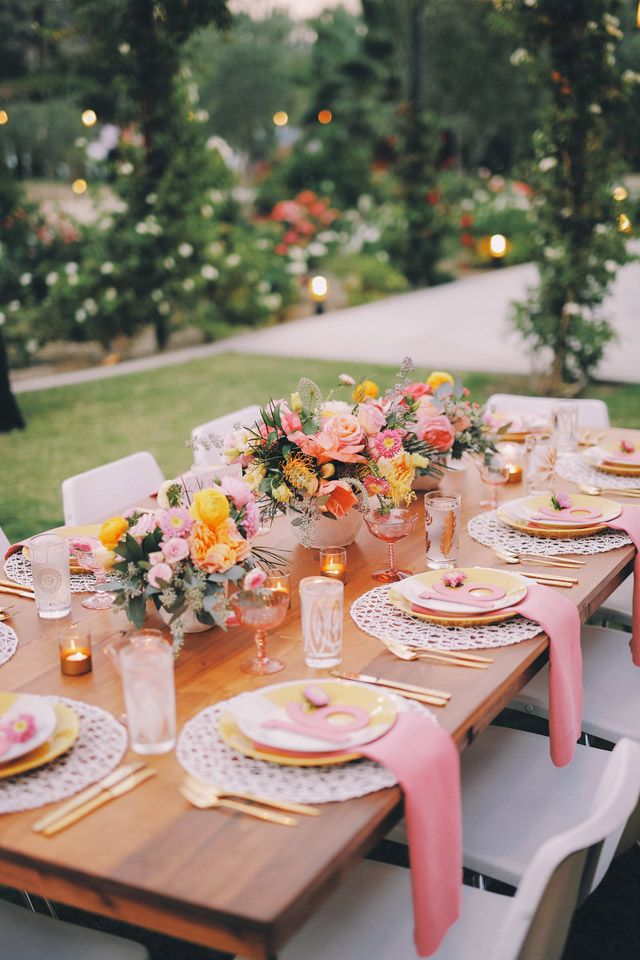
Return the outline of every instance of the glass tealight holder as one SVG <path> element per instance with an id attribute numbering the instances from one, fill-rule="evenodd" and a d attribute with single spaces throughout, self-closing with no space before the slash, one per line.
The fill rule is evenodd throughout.
<path id="1" fill-rule="evenodd" d="M 91 633 L 88 628 L 79 623 L 71 623 L 68 627 L 58 633 L 58 642 L 61 674 L 72 676 L 82 675 L 92 671 Z"/>
<path id="2" fill-rule="evenodd" d="M 273 569 L 268 576 L 267 574 L 263 587 L 272 591 L 279 591 L 286 594 L 288 598 L 288 609 L 291 605 L 291 572 L 284 570 L 279 570 Z"/>
<path id="3" fill-rule="evenodd" d="M 324 547 L 320 549 L 320 572 L 322 576 L 341 581 L 342 583 L 346 583 L 347 557 L 346 549 L 343 547 Z"/>

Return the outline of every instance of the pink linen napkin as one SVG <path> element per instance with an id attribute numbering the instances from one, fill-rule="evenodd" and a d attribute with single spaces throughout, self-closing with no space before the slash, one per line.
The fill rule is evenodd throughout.
<path id="1" fill-rule="evenodd" d="M 414 918 L 414 939 L 419 956 L 428 956 L 436 951 L 447 931 L 459 916 L 462 885 L 462 851 L 459 753 L 450 735 L 426 716 L 411 712 L 399 713 L 393 728 L 376 741 L 358 747 L 358 752 L 382 764 L 395 774 L 403 790 L 410 853 Z"/>
<path id="2" fill-rule="evenodd" d="M 632 617 L 632 632 L 630 647 L 634 665 L 640 666 L 640 507 L 624 506 L 621 515 L 614 520 L 608 521 L 607 525 L 613 529 L 621 530 L 627 533 L 636 547 L 637 551 L 634 563 L 634 579 Z"/>
<path id="3" fill-rule="evenodd" d="M 582 712 L 582 658 L 580 642 L 580 621 L 577 607 L 567 598 L 551 588 L 530 582 L 527 587 L 527 595 L 522 601 L 510 608 L 533 622 L 538 623 L 549 637 L 549 705 L 550 751 L 554 766 L 565 766 L 572 760 L 577 742 L 581 734 Z"/>

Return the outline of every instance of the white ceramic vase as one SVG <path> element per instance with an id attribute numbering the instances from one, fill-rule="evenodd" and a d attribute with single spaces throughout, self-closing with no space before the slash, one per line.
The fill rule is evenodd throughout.
<path id="1" fill-rule="evenodd" d="M 201 623 L 191 609 L 188 608 L 178 619 L 184 626 L 184 633 L 198 633 L 207 631 L 213 629 L 213 625 Z M 161 618 L 168 626 L 172 615 L 161 607 L 159 611 Z"/>
<path id="2" fill-rule="evenodd" d="M 332 519 L 323 515 L 319 510 L 315 516 L 313 523 L 308 525 L 292 525 L 294 534 L 299 542 L 308 547 L 318 549 L 322 547 L 341 546 L 347 546 L 353 543 L 364 521 L 363 513 L 356 509 L 350 509 L 342 519 Z M 288 514 L 291 521 L 300 515 L 290 510 Z"/>

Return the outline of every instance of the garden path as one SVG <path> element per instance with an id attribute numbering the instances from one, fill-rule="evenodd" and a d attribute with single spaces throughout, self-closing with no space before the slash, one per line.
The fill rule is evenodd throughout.
<path id="1" fill-rule="evenodd" d="M 177 364 L 200 357 L 226 352 L 235 352 L 397 364 L 404 356 L 411 356 L 418 367 L 501 373 L 529 374 L 533 366 L 539 367 L 544 357 L 533 358 L 523 350 L 520 339 L 506 325 L 510 301 L 521 297 L 535 278 L 535 266 L 527 264 L 480 274 L 435 287 L 407 293 L 376 302 L 297 320 L 209 344 L 124 362 L 117 365 L 42 376 L 23 374 L 13 379 L 16 393 L 94 380 Z M 597 372 L 601 380 L 640 382 L 640 261 L 622 268 L 605 307 L 617 334 Z M 635 250 L 640 253 L 640 243 L 634 243 Z"/>

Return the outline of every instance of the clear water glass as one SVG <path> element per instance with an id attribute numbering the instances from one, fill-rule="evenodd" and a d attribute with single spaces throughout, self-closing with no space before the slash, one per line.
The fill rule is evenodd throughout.
<path id="1" fill-rule="evenodd" d="M 56 619 L 68 616 L 71 611 L 70 560 L 69 546 L 67 538 L 58 534 L 43 534 L 30 539 L 29 546 L 36 608 L 39 616 L 44 619 Z"/>
<path id="2" fill-rule="evenodd" d="M 446 569 L 455 567 L 459 548 L 461 499 L 460 495 L 449 495 L 437 490 L 424 496 L 426 551 L 427 566 L 431 569 Z"/>
<path id="3" fill-rule="evenodd" d="M 325 669 L 337 666 L 342 660 L 343 608 L 344 598 L 344 586 L 341 581 L 319 576 L 302 578 L 299 585 L 305 662 L 308 667 L 316 669 Z"/>
<path id="4" fill-rule="evenodd" d="M 576 452 L 578 445 L 578 404 L 573 401 L 562 401 L 555 404 L 552 409 L 553 439 L 558 453 L 571 453 Z"/>
<path id="5" fill-rule="evenodd" d="M 157 635 L 157 631 L 141 632 L 131 636 L 129 643 L 120 648 L 118 659 L 123 688 L 131 750 L 143 755 L 167 753 L 176 745 L 176 713 L 173 651 L 171 645 Z"/>
<path id="6" fill-rule="evenodd" d="M 528 436 L 525 442 L 526 455 L 525 470 L 526 487 L 529 494 L 545 493 L 553 491 L 555 484 L 555 474 L 557 454 L 555 444 L 551 439 Z"/>

